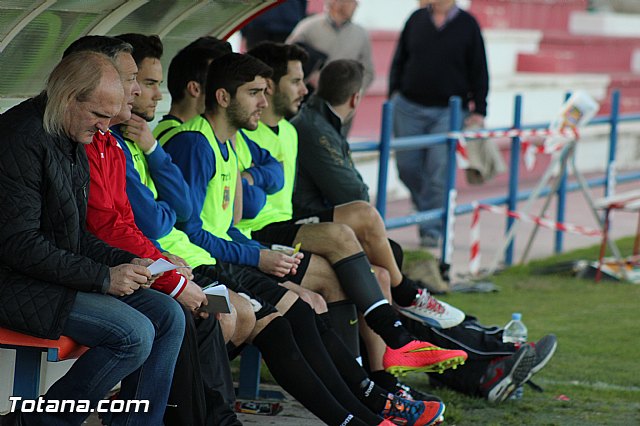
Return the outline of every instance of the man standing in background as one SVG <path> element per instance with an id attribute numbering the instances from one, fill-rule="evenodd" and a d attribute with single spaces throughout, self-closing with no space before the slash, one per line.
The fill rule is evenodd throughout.
<path id="1" fill-rule="evenodd" d="M 489 86 L 485 48 L 479 25 L 471 15 L 457 7 L 455 0 L 429 0 L 426 6 L 415 11 L 406 23 L 397 46 L 389 77 L 389 93 L 394 106 L 394 132 L 396 137 L 447 132 L 450 128 L 448 103 L 451 96 L 461 96 L 466 115 L 465 127 L 483 127 L 487 104 L 486 99 Z M 397 152 L 396 159 L 400 178 L 410 191 L 413 204 L 419 212 L 443 207 L 447 164 L 447 145 L 440 144 L 431 147 Z M 441 220 L 420 224 L 420 244 L 424 247 L 437 247 L 441 236 Z"/>
<path id="2" fill-rule="evenodd" d="M 321 52 L 327 55 L 326 63 L 338 59 L 352 59 L 361 62 L 365 68 L 363 92 L 369 87 L 374 78 L 374 69 L 371 56 L 371 48 L 367 31 L 364 27 L 352 22 L 353 15 L 358 5 L 358 0 L 325 0 L 325 13 L 313 15 L 301 21 L 293 30 L 286 43 L 301 43 Z M 314 76 L 309 76 L 312 80 Z"/>

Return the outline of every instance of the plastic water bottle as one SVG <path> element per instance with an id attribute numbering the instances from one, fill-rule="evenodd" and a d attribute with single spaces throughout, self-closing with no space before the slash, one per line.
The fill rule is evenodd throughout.
<path id="1" fill-rule="evenodd" d="M 503 331 L 503 342 L 507 343 L 522 344 L 526 344 L 528 331 L 527 328 L 521 320 L 521 313 L 513 313 L 511 321 L 508 322 Z M 517 400 L 522 399 L 524 390 L 522 386 L 519 386 L 509 399 Z"/>

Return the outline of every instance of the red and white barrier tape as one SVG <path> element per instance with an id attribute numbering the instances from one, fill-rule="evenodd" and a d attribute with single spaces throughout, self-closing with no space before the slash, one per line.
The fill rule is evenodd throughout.
<path id="1" fill-rule="evenodd" d="M 471 242 L 469 268 L 472 275 L 477 275 L 480 268 L 480 232 L 479 228 L 480 210 L 485 210 L 494 213 L 508 216 L 529 223 L 533 223 L 545 228 L 552 229 L 563 232 L 575 233 L 581 235 L 599 237 L 603 235 L 602 230 L 568 223 L 556 222 L 546 218 L 509 210 L 505 207 L 474 203 L 470 232 Z"/>
<path id="2" fill-rule="evenodd" d="M 466 139 L 489 139 L 513 137 L 519 137 L 526 140 L 522 140 L 522 149 L 525 165 L 530 170 L 535 164 L 535 155 L 542 153 L 549 154 L 557 151 L 561 149 L 568 140 L 576 140 L 580 137 L 576 128 L 566 128 L 558 130 L 553 130 L 546 128 L 540 128 L 538 129 L 512 129 L 501 131 L 493 131 L 487 130 L 456 132 L 449 133 L 449 137 L 457 139 L 456 150 L 457 166 L 462 169 L 466 169 L 470 167 L 470 163 L 468 157 Z M 545 141 L 541 144 L 534 144 L 528 140 L 538 137 L 545 137 Z M 557 137 L 562 138 L 558 141 Z"/>

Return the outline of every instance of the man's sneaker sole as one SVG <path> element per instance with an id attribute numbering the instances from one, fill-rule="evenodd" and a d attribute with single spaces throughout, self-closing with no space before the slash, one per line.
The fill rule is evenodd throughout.
<path id="1" fill-rule="evenodd" d="M 505 401 L 516 389 L 527 381 L 531 376 L 531 369 L 535 361 L 535 351 L 528 345 L 529 350 L 520 350 L 513 355 L 517 357 L 514 361 L 514 364 L 508 375 L 506 375 L 496 384 L 492 388 L 487 395 L 488 402 L 499 403 Z"/>
<path id="2" fill-rule="evenodd" d="M 426 372 L 437 373 L 441 373 L 450 368 L 455 369 L 460 365 L 464 364 L 466 359 L 462 356 L 454 357 L 435 363 L 423 366 L 402 366 L 400 365 L 387 367 L 385 370 L 395 376 L 404 376 L 410 373 Z"/>

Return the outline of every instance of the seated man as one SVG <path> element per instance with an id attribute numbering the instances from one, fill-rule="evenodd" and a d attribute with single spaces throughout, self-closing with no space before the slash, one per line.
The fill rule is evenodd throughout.
<path id="1" fill-rule="evenodd" d="M 264 102 L 262 78 L 259 73 L 267 72 L 268 68 L 257 60 L 240 55 L 229 54 L 212 61 L 206 85 L 205 103 L 210 101 L 220 105 L 216 97 L 224 90 L 227 101 L 214 112 L 208 108 L 204 115 L 198 116 L 166 135 L 168 142 L 163 146 L 168 150 L 172 150 L 172 158 L 180 164 L 185 159 L 202 161 L 209 167 L 215 167 L 215 171 L 205 170 L 199 165 L 181 167 L 183 174 L 187 172 L 191 180 L 210 181 L 208 186 L 211 190 L 205 198 L 220 194 L 218 200 L 206 201 L 206 221 L 218 220 L 218 226 L 227 229 L 232 222 L 233 212 L 232 204 L 237 180 L 230 177 L 236 177 L 234 152 L 226 139 L 238 129 L 229 119 L 227 108 L 236 108 L 235 114 L 240 117 L 246 117 L 245 109 L 254 108 L 246 103 L 256 102 L 258 108 Z M 264 298 L 279 309 L 294 327 L 296 338 L 303 352 L 323 381 L 330 383 L 335 380 L 335 374 L 325 375 L 329 370 L 336 371 L 326 360 L 328 356 L 321 346 L 311 344 L 313 337 L 318 331 L 313 323 L 309 324 L 305 319 L 306 312 L 313 313 L 299 301 L 283 304 L 292 294 L 279 285 L 271 278 L 250 267 L 237 265 L 243 263 L 237 261 L 228 268 L 235 274 L 231 277 L 239 279 L 248 275 L 255 278 L 245 286 L 260 296 L 270 287 L 274 290 Z M 221 239 L 227 234 L 217 229 L 218 235 L 205 230 L 210 243 L 208 251 L 211 255 L 215 254 L 219 263 L 222 256 L 229 258 L 233 250 L 237 250 L 236 256 L 244 255 L 252 249 L 251 242 L 237 243 Z M 344 395 L 340 383 L 333 383 L 330 388 L 339 392 L 332 391 L 341 403 L 347 403 L 348 395 Z M 277 260 L 282 258 L 296 261 L 298 259 L 278 253 L 270 253 L 266 250 L 268 256 L 273 256 Z M 195 187 L 190 185 L 191 194 L 198 206 L 203 206 L 203 201 L 194 196 Z M 233 98 L 237 95 L 244 103 L 235 107 L 229 107 L 229 103 L 234 104 L 241 102 Z M 213 244 L 227 245 L 229 249 L 216 248 Z M 235 85 L 235 89 L 230 92 L 223 86 Z M 201 153 L 191 156 L 192 150 L 203 149 Z M 298 268 L 296 276 L 305 272 Z M 212 223 L 207 223 L 207 229 L 212 229 Z M 212 154 L 221 158 L 211 159 Z M 199 217 L 189 219 L 202 221 Z M 261 90 L 252 96 L 251 92 Z M 351 385 L 359 386 L 351 380 Z M 196 196 L 205 195 L 204 191 Z M 231 99 L 229 93 L 235 93 Z M 212 129 L 216 129 L 215 137 Z"/>
<path id="2" fill-rule="evenodd" d="M 227 42 L 211 36 L 205 36 L 197 39 L 178 52 L 171 61 L 168 69 L 167 88 L 171 96 L 171 104 L 169 112 L 164 115 L 153 130 L 153 136 L 157 141 L 170 130 L 180 125 L 198 115 L 204 113 L 204 88 L 208 64 L 214 59 L 232 51 L 231 45 Z"/>
<path id="3" fill-rule="evenodd" d="M 270 89 L 267 95 L 271 101 L 265 110 L 257 130 L 246 133 L 261 147 L 267 149 L 285 168 L 285 186 L 283 190 L 267 197 L 267 205 L 255 219 L 242 221 L 237 227 L 250 231 L 253 238 L 263 242 L 290 245 L 294 234 L 296 241 L 304 239 L 303 246 L 313 252 L 320 241 L 325 240 L 327 222 L 346 225 L 362 245 L 364 251 L 373 264 L 383 268 L 388 272 L 391 286 L 394 292 L 404 294 L 401 312 L 430 326 L 441 328 L 453 327 L 463 321 L 465 313 L 432 297 L 427 291 L 418 290 L 412 281 L 402 274 L 387 237 L 383 222 L 377 211 L 366 202 L 341 202 L 337 197 L 335 205 L 315 204 L 317 210 L 305 209 L 304 214 L 294 214 L 292 205 L 298 150 L 298 132 L 285 118 L 297 113 L 306 90 L 301 82 L 304 76 L 300 69 L 302 54 L 299 47 L 266 42 L 247 52 L 278 70 L 270 80 Z M 366 194 L 366 187 L 343 177 L 336 168 L 323 170 L 317 167 L 315 179 L 331 181 L 336 194 Z M 327 140 L 322 142 L 325 147 L 331 142 Z M 359 102 L 360 92 L 353 102 Z M 335 152 L 332 156 L 339 157 L 341 153 Z M 258 192 L 261 188 L 254 188 L 252 192 Z"/>
<path id="4" fill-rule="evenodd" d="M 149 288 L 151 274 L 145 266 L 149 263 L 128 252 L 111 247 L 84 230 L 89 169 L 83 145 L 90 144 L 95 131 L 106 132 L 111 118 L 118 114 L 122 106 L 124 93 L 118 72 L 106 56 L 90 52 L 82 52 L 65 57 L 50 74 L 45 92 L 16 106 L 0 116 L 0 126 L 3 136 L 0 146 L 0 199 L 3 204 L 0 237 L 0 326 L 43 338 L 56 339 L 65 335 L 90 348 L 73 365 L 44 395 L 45 400 L 90 400 L 92 410 L 118 382 L 122 381 L 120 398 L 149 400 L 149 411 L 114 413 L 113 424 L 161 424 L 169 393 L 173 372 L 185 325 L 180 306 L 168 296 Z M 12 413 L 2 424 L 81 424 L 90 412 L 48 412 L 40 413 Z"/>
<path id="5" fill-rule="evenodd" d="M 295 129 L 284 117 L 296 113 L 306 89 L 302 82 L 304 76 L 302 68 L 307 56 L 300 47 L 266 42 L 248 52 L 275 69 L 273 75 L 267 79 L 267 105 L 255 130 L 242 130 L 236 140 L 236 150 L 243 179 L 244 218 L 237 227 L 261 242 L 289 245 L 300 243 L 308 251 L 327 257 L 345 239 L 356 237 L 367 257 L 373 259 L 378 281 L 352 282 L 342 279 L 339 283 L 364 314 L 367 323 L 376 311 L 370 312 L 364 290 L 376 287 L 378 283 L 384 291 L 374 293 L 391 301 L 387 288 L 392 285 L 395 293 L 402 292 L 407 303 L 406 311 L 437 327 L 451 327 L 464 320 L 464 314 L 459 310 L 436 300 L 426 292 L 419 292 L 412 282 L 401 274 L 387 240 L 383 222 L 375 210 L 363 202 L 340 205 L 300 219 L 292 219 L 292 195 L 295 177 L 298 136 Z M 327 292 L 327 283 L 334 283 L 338 278 L 328 263 L 320 256 L 314 255 L 310 267 L 321 265 L 299 282 L 302 286 L 318 292 L 327 300 L 330 316 L 334 324 L 357 357 L 359 352 L 358 328 L 350 326 L 356 316 L 355 307 Z M 361 320 L 360 332 L 369 352 L 376 355 L 369 356 L 369 365 L 372 375 L 386 384 L 387 389 L 405 394 L 406 385 L 401 384 L 384 372 L 384 364 L 385 343 L 384 334 L 374 332 Z M 284 167 L 284 189 L 275 192 L 270 188 L 268 176 L 272 168 L 271 163 L 265 161 L 260 148 L 268 149 Z M 414 392 L 416 398 L 423 399 L 432 397 Z M 395 318 L 392 310 L 388 318 Z M 381 309 L 389 307 L 385 302 Z M 251 213 L 254 217 L 245 217 Z"/>
<path id="6" fill-rule="evenodd" d="M 315 208 L 324 208 L 358 200 L 368 201 L 368 189 L 354 165 L 351 157 L 348 143 L 340 131 L 342 123 L 352 117 L 358 105 L 362 76 L 362 65 L 354 61 L 340 60 L 327 65 L 321 73 L 317 93 L 311 97 L 292 122 L 299 134 L 297 185 L 293 195 L 294 210 L 307 212 Z M 511 344 L 503 343 L 499 330 L 485 328 L 476 323 L 470 316 L 461 325 L 443 330 L 409 321 L 409 328 L 416 335 L 447 348 L 462 348 L 469 353 L 469 360 L 466 365 L 454 371 L 435 376 L 430 374 L 432 380 L 469 394 L 480 394 L 492 401 L 502 401 L 510 395 L 508 389 L 516 389 L 508 386 L 513 380 L 517 386 L 539 370 L 549 361 L 557 345 L 555 336 L 551 335 L 545 337 L 535 344 L 535 359 L 532 364 L 523 353 L 511 356 L 517 349 Z M 401 311 L 410 298 L 392 286 L 393 299 Z"/>
<path id="7" fill-rule="evenodd" d="M 230 266 L 217 261 L 206 251 L 190 242 L 184 233 L 174 228 L 168 231 L 163 230 L 166 217 L 175 217 L 184 204 L 189 202 L 188 191 L 176 191 L 176 185 L 184 181 L 182 174 L 170 161 L 160 161 L 171 158 L 155 142 L 146 123 L 138 117 L 143 117 L 149 121 L 153 119 L 158 96 L 154 99 L 154 90 L 148 86 L 143 85 L 142 93 L 134 102 L 134 118 L 122 125 L 113 128 L 113 135 L 118 139 L 127 159 L 127 191 L 131 196 L 132 209 L 135 217 L 148 232 L 158 237 L 158 242 L 163 248 L 181 256 L 193 267 L 198 283 L 203 284 L 214 279 L 218 279 L 244 292 L 240 284 L 245 281 L 252 289 L 258 284 L 277 307 L 284 297 L 284 290 L 268 277 L 258 273 L 249 273 L 250 269 L 241 268 L 231 271 Z M 318 318 L 318 327 L 314 324 L 303 324 L 298 317 L 293 331 L 299 335 L 304 333 L 304 339 L 300 346 L 303 351 L 313 347 L 312 366 L 326 372 L 318 375 L 326 381 L 326 373 L 335 372 L 335 366 L 325 364 L 328 354 L 335 363 L 349 388 L 372 412 L 397 417 L 402 414 L 411 416 L 409 424 L 421 424 L 441 416 L 443 407 L 439 401 L 427 403 L 406 401 L 391 397 L 369 380 L 362 368 L 348 355 L 347 351 L 334 333 Z M 200 49 L 187 47 L 172 60 L 168 76 L 169 86 L 176 89 L 176 81 L 182 81 L 184 93 L 174 105 L 182 107 L 199 74 L 201 66 L 206 70 L 208 61 L 200 61 L 197 55 L 207 54 Z M 271 318 L 268 303 L 262 302 L 263 308 L 257 311 L 257 328 L 251 331 L 249 339 L 266 346 L 267 354 L 271 353 L 271 345 L 278 345 L 277 341 L 263 341 L 261 330 L 269 325 Z M 161 74 L 146 61 L 140 61 L 139 81 L 154 80 L 153 74 Z M 323 349 L 318 343 L 312 344 L 315 333 L 319 333 L 329 353 L 323 355 L 325 362 L 318 358 Z M 174 61 L 189 59 L 190 67 L 183 69 L 174 65 Z M 277 374 L 282 370 L 268 357 L 267 361 Z M 300 309 L 294 304 L 292 313 L 285 312 L 285 317 L 289 317 Z M 338 397 L 344 390 L 339 388 L 334 394 Z M 337 398 L 345 405 L 343 398 Z M 126 132 L 126 139 L 121 139 Z M 256 283 L 256 279 L 263 283 Z"/>
<path id="8" fill-rule="evenodd" d="M 213 318 L 194 321 L 192 308 L 204 301 L 205 297 L 199 286 L 189 281 L 190 271 L 186 270 L 184 275 L 171 271 L 154 280 L 153 288 L 170 295 L 183 305 L 187 327 L 175 371 L 168 407 L 164 419 L 165 424 L 196 425 L 203 424 L 208 416 L 218 424 L 239 424 L 231 408 L 218 407 L 213 402 L 215 395 L 225 388 L 233 390 L 232 379 L 227 361 L 222 333 L 217 320 Z M 87 227 L 89 231 L 113 246 L 133 252 L 142 257 L 155 257 L 155 247 L 145 251 L 136 234 L 131 231 L 124 221 L 118 220 L 116 207 L 126 204 L 126 193 L 123 198 L 115 196 L 110 190 L 117 187 L 118 162 L 110 155 L 113 139 L 109 132 L 95 134 L 93 142 L 85 147 L 90 165 L 90 188 L 87 213 Z M 133 100 L 140 97 L 141 89 L 135 78 L 138 70 L 132 54 L 132 45 L 118 39 L 102 36 L 86 36 L 75 41 L 64 52 L 65 56 L 78 51 L 94 51 L 109 55 L 113 60 L 120 74 L 125 91 L 125 97 L 119 114 L 112 118 L 110 124 L 118 123 L 130 119 Z M 156 52 L 160 41 L 150 36 L 147 51 Z M 213 362 L 200 363 L 198 353 L 199 347 L 207 360 L 218 360 Z"/>
<path id="9" fill-rule="evenodd" d="M 323 225 L 327 242 L 322 248 L 322 256 L 307 256 L 299 268 L 300 260 L 296 257 L 266 249 L 256 242 L 243 237 L 233 226 L 234 213 L 231 200 L 235 200 L 238 172 L 235 152 L 227 141 L 241 128 L 255 128 L 262 110 L 267 105 L 263 99 L 263 77 L 243 75 L 242 79 L 222 73 L 240 72 L 239 64 L 248 61 L 237 58 L 234 63 L 225 54 L 231 68 L 218 71 L 214 67 L 222 58 L 213 61 L 209 69 L 205 102 L 206 112 L 166 134 L 160 141 L 181 169 L 190 188 L 194 205 L 194 212 L 188 221 L 177 225 L 189 235 L 190 240 L 204 248 L 220 260 L 257 267 L 262 271 L 290 281 L 300 282 L 305 278 L 307 269 L 311 272 L 331 262 L 342 287 L 355 302 L 359 303 L 367 321 L 388 345 L 384 357 L 386 368 L 398 371 L 437 371 L 454 366 L 465 360 L 462 351 L 446 353 L 428 343 L 416 341 L 405 329 L 382 294 L 367 258 L 355 237 L 343 226 L 331 224 Z M 247 91 L 245 105 L 234 95 L 240 86 Z M 209 90 L 211 77 L 219 79 L 214 83 L 219 85 L 218 94 Z M 292 267 L 298 268 L 298 274 L 288 274 Z M 342 291 L 338 287 L 332 286 L 331 291 Z M 300 234 L 305 234 L 306 227 L 301 227 Z M 222 103 L 216 96 L 224 98 Z"/>

